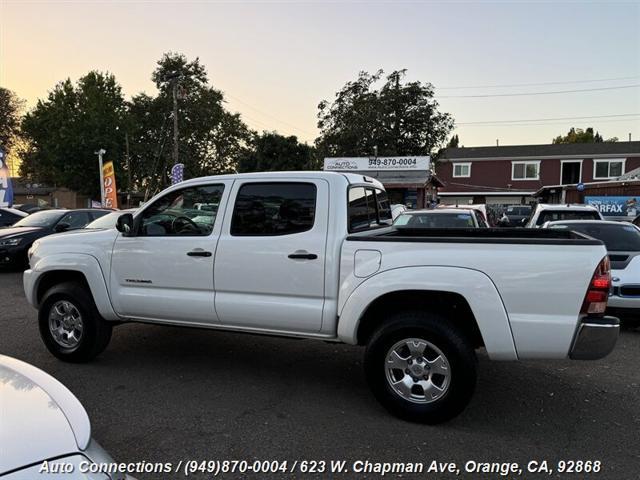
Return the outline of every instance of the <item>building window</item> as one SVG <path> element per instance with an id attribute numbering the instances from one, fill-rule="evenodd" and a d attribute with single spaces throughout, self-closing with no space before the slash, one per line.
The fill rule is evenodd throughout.
<path id="1" fill-rule="evenodd" d="M 455 178 L 466 177 L 470 177 L 470 175 L 471 163 L 454 163 L 453 166 L 453 177 Z"/>
<path id="2" fill-rule="evenodd" d="M 512 180 L 539 180 L 540 168 L 540 161 L 522 161 L 520 162 L 512 162 Z"/>
<path id="3" fill-rule="evenodd" d="M 610 159 L 608 160 L 594 160 L 594 172 L 593 179 L 606 179 L 618 177 L 625 173 L 625 159 Z"/>

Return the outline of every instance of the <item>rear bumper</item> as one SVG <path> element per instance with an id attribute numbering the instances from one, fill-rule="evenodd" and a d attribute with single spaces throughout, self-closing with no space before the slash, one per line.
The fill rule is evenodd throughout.
<path id="1" fill-rule="evenodd" d="M 580 360 L 594 360 L 606 357 L 613 349 L 615 345 L 619 334 L 620 326 L 620 322 L 618 318 L 609 316 L 603 317 L 587 317 L 583 318 L 578 328 L 569 356 L 571 359 Z"/>
<path id="2" fill-rule="evenodd" d="M 610 295 L 607 303 L 608 307 L 633 309 L 634 308 L 640 309 L 640 297 L 627 297 L 616 295 Z"/>

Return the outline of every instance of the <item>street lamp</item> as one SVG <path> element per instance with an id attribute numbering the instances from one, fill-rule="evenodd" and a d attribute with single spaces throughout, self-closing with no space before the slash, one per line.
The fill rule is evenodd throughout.
<path id="1" fill-rule="evenodd" d="M 99 167 L 100 187 L 101 203 L 101 207 L 104 207 L 105 200 L 104 189 L 103 165 L 103 156 L 107 151 L 102 148 L 97 151 L 93 153 L 98 156 Z"/>

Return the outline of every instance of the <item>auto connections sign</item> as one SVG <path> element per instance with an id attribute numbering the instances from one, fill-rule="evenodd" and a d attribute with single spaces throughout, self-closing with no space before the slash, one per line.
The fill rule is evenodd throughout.
<path id="1" fill-rule="evenodd" d="M 324 171 L 359 171 L 386 170 L 390 171 L 409 170 L 429 170 L 430 166 L 430 156 L 396 156 L 394 157 L 329 157 L 324 159 Z"/>
<path id="2" fill-rule="evenodd" d="M 13 192 L 9 169 L 6 163 L 6 155 L 3 149 L 0 146 L 0 207 L 8 207 L 12 206 L 13 202 Z"/>
<path id="3" fill-rule="evenodd" d="M 626 196 L 585 196 L 584 198 L 585 204 L 593 206 L 597 208 L 604 217 L 634 217 L 638 215 L 640 197 Z"/>

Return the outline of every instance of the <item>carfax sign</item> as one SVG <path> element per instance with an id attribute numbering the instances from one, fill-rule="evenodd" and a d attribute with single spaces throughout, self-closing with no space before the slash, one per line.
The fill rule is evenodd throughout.
<path id="1" fill-rule="evenodd" d="M 640 197 L 626 196 L 584 196 L 585 204 L 595 206 L 603 216 L 618 217 L 634 217 L 638 215 Z"/>
<path id="2" fill-rule="evenodd" d="M 324 159 L 324 171 L 360 171 L 383 170 L 395 171 L 402 170 L 429 170 L 430 166 L 430 156 L 396 156 L 394 157 L 330 157 Z"/>

